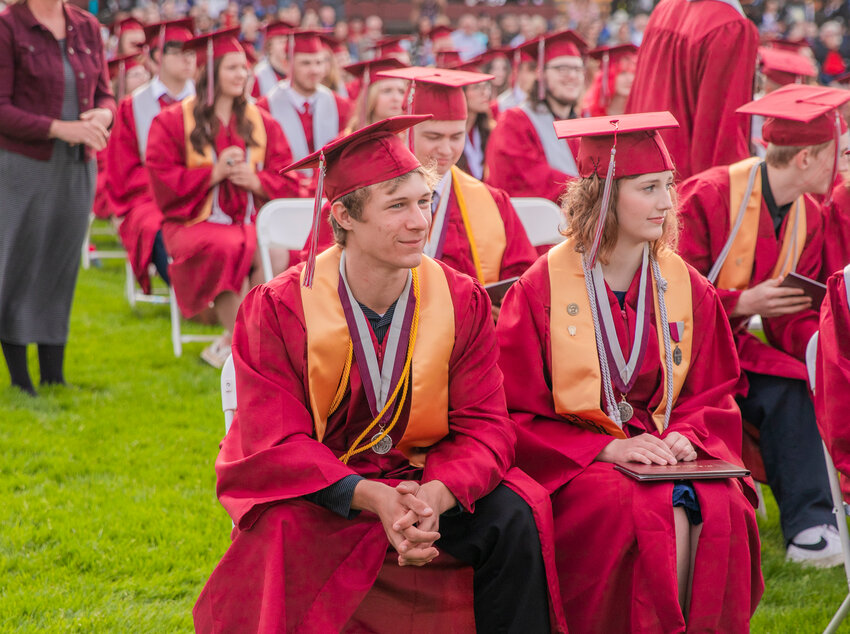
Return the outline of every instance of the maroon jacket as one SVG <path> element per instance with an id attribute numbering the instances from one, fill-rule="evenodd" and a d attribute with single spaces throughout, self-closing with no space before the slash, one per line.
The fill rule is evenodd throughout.
<path id="1" fill-rule="evenodd" d="M 0 147 L 38 160 L 50 160 L 53 143 L 48 137 L 51 121 L 61 117 L 63 94 L 63 68 L 61 51 L 52 33 L 38 22 L 25 3 L 15 3 L 0 12 Z M 80 113 L 98 107 L 116 111 L 116 104 L 111 91 L 99 24 L 94 17 L 72 5 L 63 4 L 66 22 L 66 34 L 68 57 L 76 75 Z"/>

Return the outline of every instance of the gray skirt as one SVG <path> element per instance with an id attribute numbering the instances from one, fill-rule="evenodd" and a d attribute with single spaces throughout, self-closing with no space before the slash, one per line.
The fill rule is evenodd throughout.
<path id="1" fill-rule="evenodd" d="M 35 343 L 61 345 L 67 341 L 71 306 L 80 262 L 80 254 L 92 207 L 96 177 L 96 161 L 81 161 L 79 148 L 73 148 L 61 141 L 56 141 L 50 161 L 40 161 L 0 148 L 0 340 L 16 344 Z"/>

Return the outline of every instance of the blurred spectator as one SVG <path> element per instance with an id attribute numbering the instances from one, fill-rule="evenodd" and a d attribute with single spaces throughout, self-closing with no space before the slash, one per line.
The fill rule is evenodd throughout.
<path id="1" fill-rule="evenodd" d="M 844 74 L 848 70 L 847 60 L 850 55 L 850 43 L 846 37 L 844 28 L 838 21 L 827 21 L 820 28 L 818 37 L 811 46 L 820 67 L 819 81 L 825 85 L 829 85 L 835 78 Z"/>
<path id="2" fill-rule="evenodd" d="M 505 43 L 511 42 L 519 33 L 519 22 L 517 16 L 512 13 L 504 13 L 499 20 L 499 25 L 502 32 L 502 41 Z"/>
<path id="3" fill-rule="evenodd" d="M 321 26 L 320 22 L 319 17 L 316 11 L 312 9 L 307 9 L 304 13 L 301 24 L 302 28 L 311 29 L 319 29 Z"/>
<path id="4" fill-rule="evenodd" d="M 839 21 L 846 27 L 850 22 L 850 7 L 847 0 L 826 0 L 820 10 L 816 15 L 816 23 L 821 25 L 829 21 Z"/>
<path id="5" fill-rule="evenodd" d="M 479 31 L 477 21 L 474 15 L 470 14 L 463 14 L 458 21 L 458 29 L 452 32 L 451 37 L 454 47 L 458 52 L 463 62 L 479 55 L 487 50 L 487 39 L 485 35 Z"/>
<path id="6" fill-rule="evenodd" d="M 337 13 L 335 7 L 328 5 L 324 5 L 318 10 L 319 26 L 323 28 L 331 28 L 335 26 L 337 22 Z"/>

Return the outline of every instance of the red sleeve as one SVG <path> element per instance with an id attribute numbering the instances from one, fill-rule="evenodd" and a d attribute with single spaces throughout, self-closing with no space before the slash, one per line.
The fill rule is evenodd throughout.
<path id="1" fill-rule="evenodd" d="M 290 147 L 279 125 L 266 111 L 260 111 L 267 134 L 266 160 L 262 170 L 257 174 L 266 193 L 266 199 L 270 200 L 278 198 L 298 197 L 299 189 L 299 178 L 292 172 L 280 174 L 280 170 L 292 163 L 293 159 Z"/>
<path id="2" fill-rule="evenodd" d="M 839 271 L 828 279 L 827 291 L 820 317 L 816 382 L 814 401 L 818 426 L 836 467 L 846 477 L 850 477 L 850 427 L 847 423 L 846 406 L 842 396 L 850 394 L 850 311 L 848 305 L 847 290 L 843 277 L 843 271 Z"/>
<path id="3" fill-rule="evenodd" d="M 500 276 L 502 280 L 521 275 L 529 268 L 537 258 L 537 252 L 531 244 L 511 202 L 509 196 L 503 191 L 492 187 L 488 187 L 499 209 L 500 214 L 505 227 L 506 243 L 506 248 L 502 258 Z"/>
<path id="4" fill-rule="evenodd" d="M 434 445 L 429 451 L 422 481 L 439 480 L 445 484 L 465 509 L 472 511 L 476 500 L 490 492 L 504 477 L 514 458 L 515 434 L 513 425 L 507 414 L 503 389 L 503 377 L 498 365 L 499 352 L 494 330 L 489 298 L 477 282 L 441 264 L 447 276 L 452 293 L 455 316 L 455 342 L 449 365 L 449 435 Z"/>
<path id="5" fill-rule="evenodd" d="M 679 218 L 681 225 L 681 231 L 678 249 L 679 254 L 702 275 L 707 276 L 728 238 L 729 228 L 729 199 L 728 187 L 721 187 L 719 181 L 720 171 L 722 167 L 690 178 L 679 186 Z M 741 291 L 716 289 L 728 317 L 732 313 L 739 300 Z"/>
<path id="6" fill-rule="evenodd" d="M 801 361 L 805 361 L 805 352 L 809 339 L 818 329 L 818 307 L 783 316 L 763 319 L 764 331 L 769 342 L 776 348 L 785 352 Z M 806 203 L 806 214 L 807 230 L 806 243 L 795 271 L 804 276 L 814 279 L 818 278 L 822 265 L 823 243 L 823 224 L 821 206 L 807 198 Z M 786 231 L 790 229 L 786 223 Z"/>
<path id="7" fill-rule="evenodd" d="M 123 216 L 133 207 L 150 198 L 148 183 L 148 174 L 139 154 L 138 140 L 132 103 L 132 97 L 128 96 L 121 101 L 107 148 L 107 174 L 108 192 L 116 216 Z"/>
<path id="8" fill-rule="evenodd" d="M 12 24 L 9 22 L 15 19 L 9 10 L 4 19 L 0 19 L 0 133 L 20 141 L 42 141 L 48 138 L 50 126 L 53 118 L 47 115 L 36 114 L 20 108 L 13 104 L 13 97 L 15 82 L 16 51 Z"/>
<path id="9" fill-rule="evenodd" d="M 489 171 L 485 180 L 487 184 L 504 190 L 509 196 L 524 197 L 542 197 L 557 202 L 565 190 L 565 185 L 572 178 L 564 173 L 550 167 L 546 159 L 543 148 L 529 119 L 519 108 L 511 108 L 502 113 L 498 123 L 490 135 L 486 150 L 486 162 Z"/>
<path id="10" fill-rule="evenodd" d="M 698 87 L 699 96 L 694 102 L 696 106 L 693 116 L 691 147 L 691 173 L 696 174 L 715 166 L 728 165 L 749 157 L 749 117 L 736 113 L 737 108 L 751 101 L 759 38 L 755 26 L 746 18 L 725 24 L 714 30 L 701 42 L 694 80 Z"/>
<path id="11" fill-rule="evenodd" d="M 212 167 L 186 168 L 182 108 L 181 104 L 174 104 L 164 110 L 153 120 L 149 135 L 146 153 L 146 164 L 153 194 L 158 206 L 167 218 L 185 221 L 190 220 L 199 213 L 210 190 Z"/>
<path id="12" fill-rule="evenodd" d="M 291 269 L 270 285 L 260 285 L 251 290 L 240 307 L 233 335 L 233 351 L 238 399 L 238 412 L 229 432 L 222 442 L 216 465 L 218 498 L 241 530 L 249 529 L 269 504 L 315 492 L 355 473 L 353 469 L 339 461 L 330 449 L 313 437 L 314 424 L 308 403 L 306 381 L 306 335 L 299 293 L 299 269 Z"/>
<path id="13" fill-rule="evenodd" d="M 543 486 L 550 494 L 580 474 L 613 439 L 569 423 L 555 412 L 551 386 L 551 348 L 548 323 L 549 303 L 548 260 L 542 256 L 508 292 L 500 310 L 497 331 L 500 348 L 500 364 L 505 374 L 505 388 L 508 410 L 517 428 L 517 465 Z"/>
<path id="14" fill-rule="evenodd" d="M 353 102 L 350 100 L 334 92 L 339 118 L 339 123 L 338 123 L 340 132 L 342 132 L 347 126 L 352 114 L 353 106 Z"/>

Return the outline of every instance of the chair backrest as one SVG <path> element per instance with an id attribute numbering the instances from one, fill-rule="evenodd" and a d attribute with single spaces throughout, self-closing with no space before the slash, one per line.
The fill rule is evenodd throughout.
<path id="1" fill-rule="evenodd" d="M 557 244 L 565 240 L 560 230 L 565 223 L 565 219 L 558 205 L 545 198 L 521 197 L 513 197 L 511 201 L 532 245 L 536 246 Z"/>
<path id="2" fill-rule="evenodd" d="M 815 391 L 816 377 L 817 348 L 819 333 L 815 332 L 810 339 L 807 345 L 805 356 L 809 382 L 810 388 L 813 392 Z"/>
<path id="3" fill-rule="evenodd" d="M 274 277 L 269 250 L 272 246 L 292 250 L 298 250 L 302 249 L 310 233 L 313 219 L 314 199 L 310 198 L 292 198 L 288 199 L 275 199 L 265 204 L 261 209 L 257 217 L 256 224 L 258 247 L 262 263 L 265 281 L 269 281 Z"/>
<path id="4" fill-rule="evenodd" d="M 229 355 L 222 368 L 221 379 L 221 391 L 222 409 L 224 413 L 225 425 L 225 432 L 229 432 L 237 406 L 237 401 L 235 377 L 235 368 L 232 355 Z"/>

